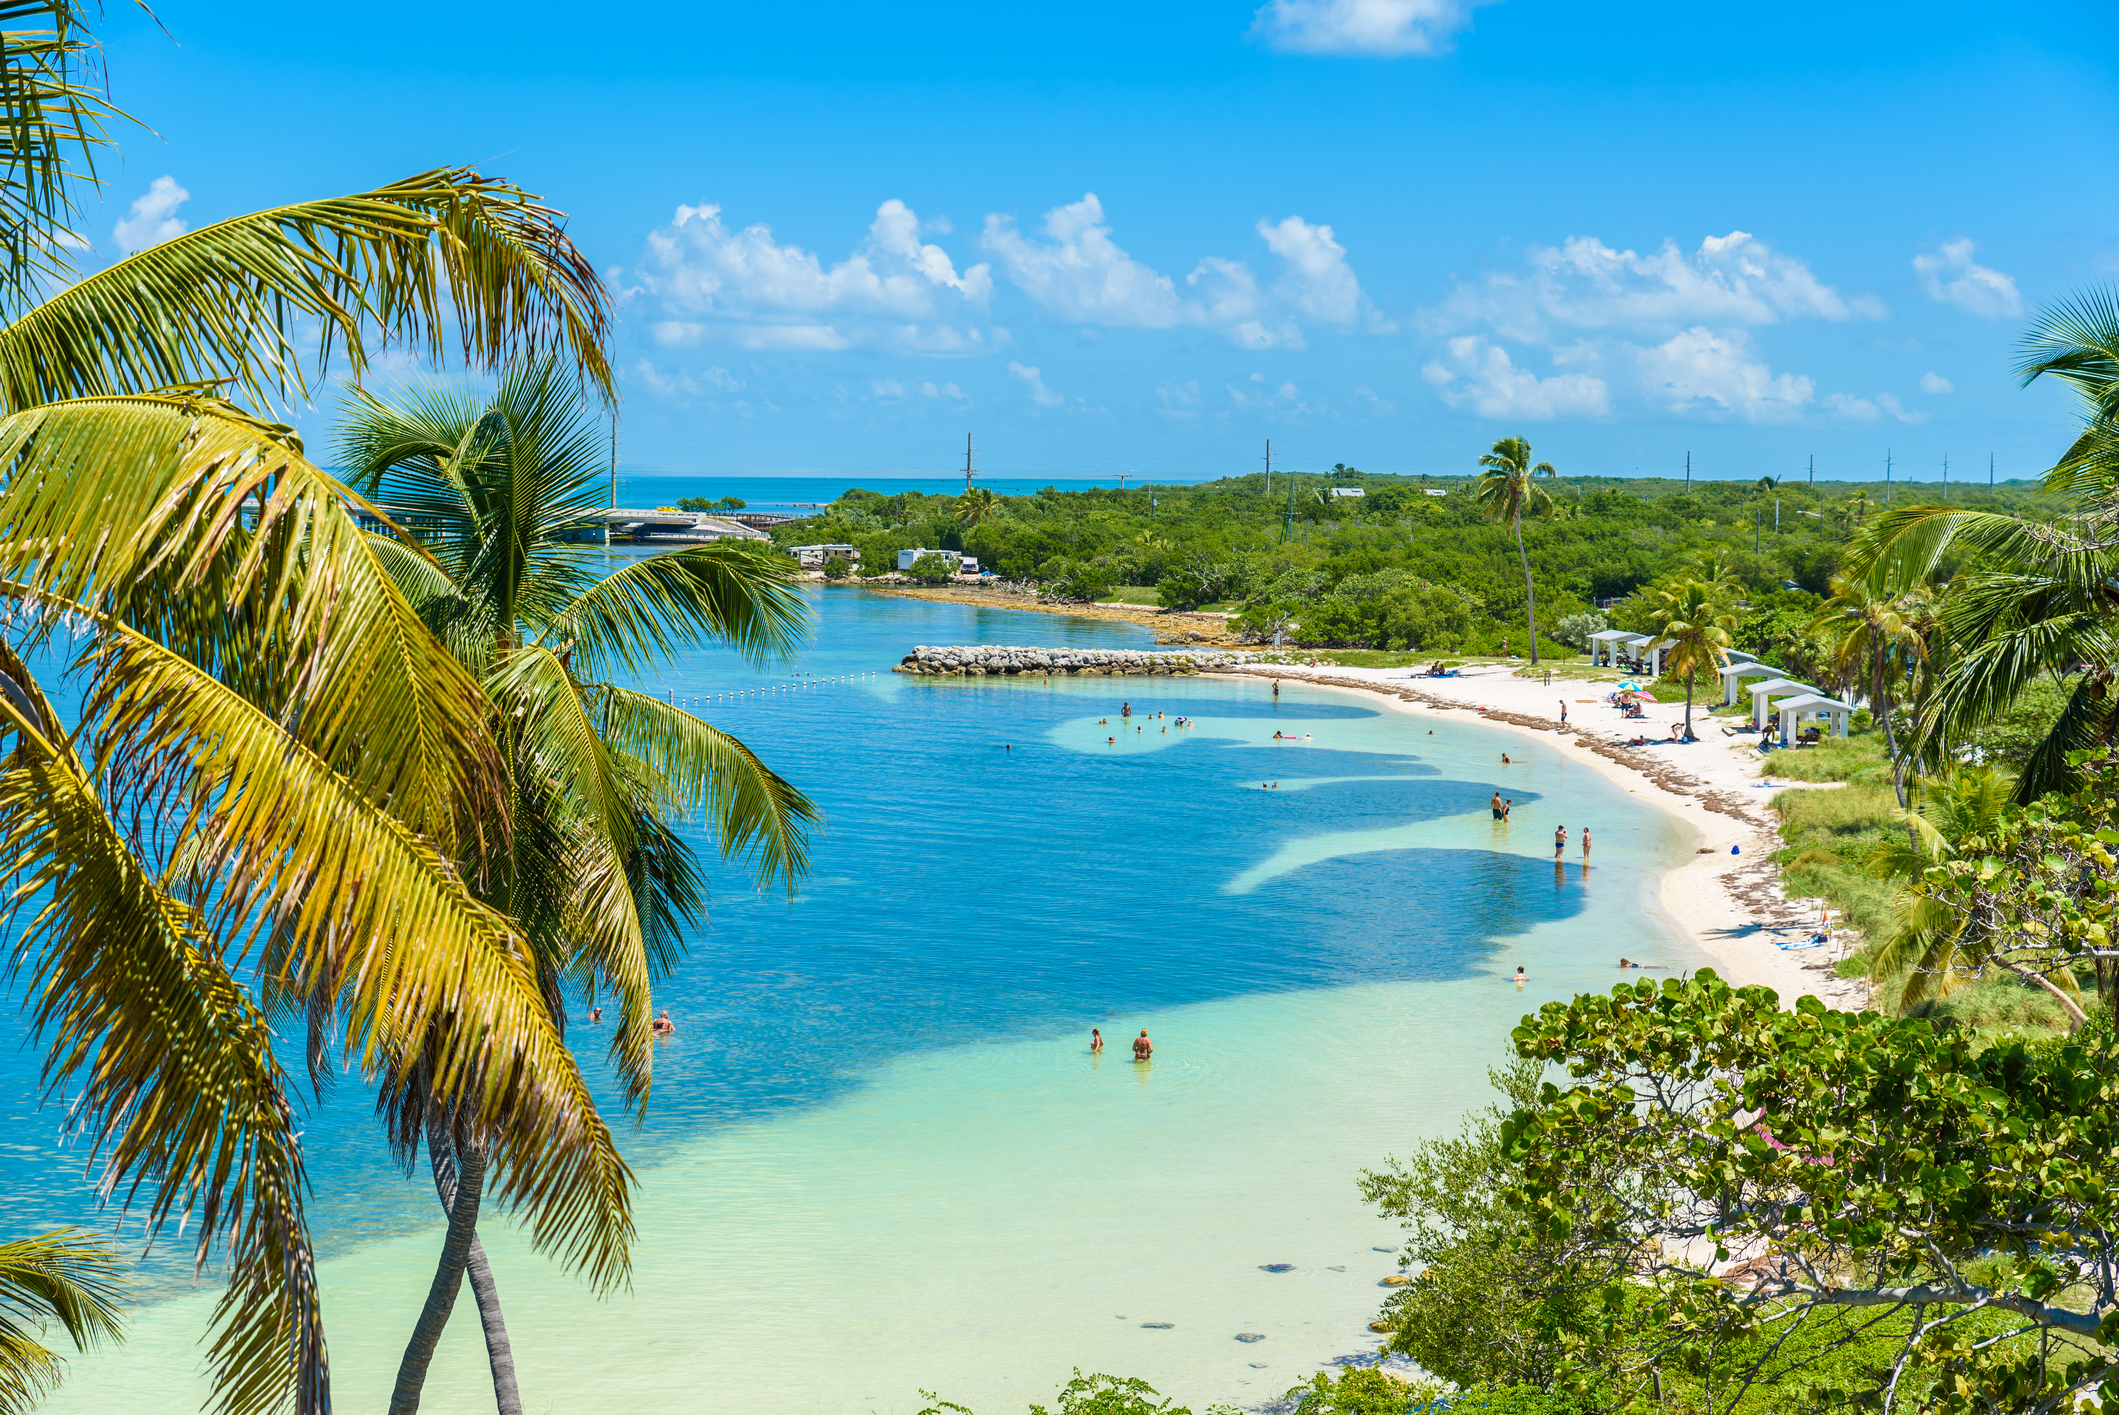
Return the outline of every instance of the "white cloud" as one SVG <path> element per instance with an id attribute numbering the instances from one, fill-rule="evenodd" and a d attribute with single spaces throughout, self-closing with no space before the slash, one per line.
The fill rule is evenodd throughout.
<path id="1" fill-rule="evenodd" d="M 650 391 L 663 396 L 694 396 L 710 391 L 733 392 L 741 389 L 744 385 L 724 368 L 714 367 L 692 372 L 665 372 L 646 359 L 641 359 L 634 366 L 633 373 Z"/>
<path id="2" fill-rule="evenodd" d="M 1448 50 L 1450 37 L 1470 25 L 1473 8 L 1492 0 L 1271 0 L 1255 14 L 1252 33 L 1280 51 L 1315 54 L 1426 55 Z"/>
<path id="3" fill-rule="evenodd" d="M 1732 416 L 1747 422 L 1787 421 L 1799 416 L 1814 399 L 1814 382 L 1804 375 L 1776 374 L 1752 352 L 1748 335 L 1740 330 L 1720 334 L 1701 326 L 1680 333 L 1658 347 L 1633 350 L 1645 392 L 1673 412 L 1716 419 Z"/>
<path id="4" fill-rule="evenodd" d="M 1867 398 L 1835 392 L 1822 401 L 1842 417 L 1853 421 L 1874 422 L 1888 416 L 1902 423 L 1916 424 L 1926 420 L 1926 414 L 1905 409 L 1898 398 L 1888 393 L 1879 393 Z"/>
<path id="5" fill-rule="evenodd" d="M 653 324 L 654 337 L 663 344 L 693 344 L 710 335 L 724 335 L 742 347 L 758 349 L 837 349 L 870 342 L 922 352 L 964 352 L 980 341 L 945 324 L 931 327 L 920 322 L 932 316 L 982 311 L 992 291 L 990 267 L 979 263 L 960 272 L 941 247 L 920 241 L 920 218 L 899 199 L 882 202 L 862 244 L 845 259 L 829 265 L 798 245 L 779 243 L 765 223 L 731 231 L 716 205 L 679 206 L 670 225 L 649 234 L 641 278 L 644 289 L 657 297 L 666 318 Z"/>
<path id="6" fill-rule="evenodd" d="M 1043 382 L 1040 369 L 1035 366 L 1028 366 L 1012 360 L 1007 367 L 1010 374 L 1028 384 L 1033 401 L 1040 407 L 1054 407 L 1063 405 L 1066 401 L 1064 396 L 1050 391 Z"/>
<path id="7" fill-rule="evenodd" d="M 1848 297 L 1818 279 L 1803 260 L 1775 250 L 1747 232 L 1734 231 L 1725 236 L 1704 238 L 1698 250 L 1687 255 L 1671 240 L 1647 255 L 1612 248 L 1593 236 L 1571 236 L 1557 248 L 1534 246 L 1527 252 L 1528 275 L 1495 272 L 1478 285 L 1461 285 L 1427 323 L 1438 331 L 1485 323 L 1506 339 L 1543 342 L 1557 327 L 1674 329 L 1701 322 L 1754 326 L 1801 318 L 1840 320 L 1883 317 L 1883 306 L 1869 296 Z"/>
<path id="8" fill-rule="evenodd" d="M 2014 280 L 2006 274 L 1973 262 L 1975 243 L 1967 237 L 1943 243 L 1936 254 L 1917 254 L 1911 263 L 1928 298 L 1955 305 L 1978 317 L 1989 318 L 2013 318 L 2021 314 L 2021 300 Z"/>
<path id="9" fill-rule="evenodd" d="M 1044 242 L 1025 237 L 1005 215 L 988 214 L 981 245 L 1000 259 L 1012 280 L 1036 301 L 1069 322 L 1125 327 L 1170 328 L 1184 318 L 1184 306 L 1170 278 L 1137 261 L 1113 241 L 1099 198 L 1089 192 L 1080 201 L 1054 208 L 1043 217 Z"/>
<path id="10" fill-rule="evenodd" d="M 1218 330 L 1233 344 L 1248 349 L 1303 348 L 1302 320 L 1388 333 L 1396 328 L 1368 302 L 1331 228 L 1296 216 L 1256 223 L 1257 233 L 1283 265 L 1279 278 L 1267 289 L 1245 261 L 1210 255 L 1199 260 L 1181 288 L 1174 279 L 1135 259 L 1115 241 L 1100 200 L 1091 192 L 1077 202 L 1051 209 L 1041 220 L 1043 239 L 1025 236 L 1007 215 L 988 215 L 982 241 L 1017 286 L 1060 320 L 1090 326 L 1166 329 L 1192 325 Z"/>
<path id="11" fill-rule="evenodd" d="M 171 176 L 165 175 L 154 179 L 146 193 L 132 202 L 128 215 L 113 226 L 113 239 L 129 255 L 182 234 L 189 228 L 175 212 L 191 195 Z"/>
<path id="12" fill-rule="evenodd" d="M 1922 391 L 1931 395 L 1946 395 L 1954 392 L 1954 385 L 1949 379 L 1935 372 L 1929 372 L 1922 375 L 1919 381 L 1919 385 Z"/>
<path id="13" fill-rule="evenodd" d="M 1599 417 L 1610 413 L 1609 388 L 1603 380 L 1589 373 L 1564 373 L 1541 379 L 1532 370 L 1517 368 L 1507 351 L 1481 336 L 1467 335 L 1448 340 L 1448 363 L 1433 361 L 1424 366 L 1423 375 L 1450 407 L 1474 412 L 1483 417 L 1543 420 L 1567 417 Z"/>

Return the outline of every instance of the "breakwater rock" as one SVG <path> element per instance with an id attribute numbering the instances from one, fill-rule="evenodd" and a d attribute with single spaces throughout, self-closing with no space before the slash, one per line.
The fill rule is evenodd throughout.
<path id="1" fill-rule="evenodd" d="M 1217 652 L 1171 652 L 978 645 L 953 647 L 917 646 L 893 671 L 909 675 L 942 676 L 1072 675 L 1085 676 L 1169 676 L 1233 670 L 1248 662 L 1245 655 Z"/>

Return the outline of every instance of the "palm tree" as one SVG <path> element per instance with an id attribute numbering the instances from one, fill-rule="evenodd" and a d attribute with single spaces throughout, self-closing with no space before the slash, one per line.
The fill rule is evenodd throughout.
<path id="1" fill-rule="evenodd" d="M 0 1243 L 0 1415 L 25 1415 L 59 1384 L 62 1360 L 40 1340 L 49 1324 L 56 1323 L 77 1350 L 86 1351 L 107 1340 L 121 1340 L 119 1257 L 103 1240 L 75 1229 L 61 1229 L 30 1238 Z"/>
<path id="2" fill-rule="evenodd" d="M 26 970 L 51 1086 L 71 1092 L 70 1123 L 89 1133 L 104 1193 L 141 1193 L 150 1233 L 192 1221 L 197 1261 L 227 1272 L 208 1359 L 219 1408 L 236 1415 L 293 1404 L 304 1415 L 329 1409 L 329 1367 L 304 1209 L 307 1186 L 289 1081 L 272 1047 L 272 1015 L 308 1007 L 312 1075 L 338 1046 L 372 1075 L 425 1059 L 436 1096 L 493 1135 L 491 1186 L 530 1217 L 534 1239 L 607 1286 L 626 1278 L 631 1178 L 541 995 L 525 935 L 468 891 L 455 865 L 478 830 L 504 841 L 509 780 L 482 687 L 426 630 L 358 522 L 346 488 L 309 462 L 295 433 L 213 395 L 299 399 L 340 351 L 356 377 L 385 343 L 492 363 L 529 347 L 555 351 L 606 390 L 607 295 L 556 219 L 525 192 L 457 168 L 347 197 L 288 206 L 193 231 L 75 279 L 77 192 L 111 116 L 86 65 L 95 48 L 70 0 L 8 0 L 0 49 L 6 143 L 0 226 L 0 589 L 16 636 L 0 645 L 0 866 L 37 911 L 13 941 L 11 963 Z M 86 684 L 73 713 L 59 711 L 32 658 L 64 649 Z"/>
<path id="3" fill-rule="evenodd" d="M 1487 521 L 1505 521 L 1514 536 L 1525 579 L 1531 665 L 1539 663 L 1534 584 L 1522 538 L 1521 525 L 1524 515 L 1550 511 L 1551 496 L 1534 482 L 1540 476 L 1556 479 L 1557 473 L 1549 461 L 1531 465 L 1531 446 L 1525 439 L 1513 437 L 1496 441 L 1491 452 L 1480 457 L 1477 463 L 1484 469 L 1475 485 L 1475 497 Z"/>
<path id="4" fill-rule="evenodd" d="M 2026 690 L 2046 676 L 2075 685 L 2055 724 L 2026 760 L 2016 791 L 2025 802 L 2076 781 L 2069 754 L 2119 740 L 2119 439 L 2119 293 L 2105 288 L 2053 306 L 2035 315 L 2022 341 L 2018 372 L 2027 384 L 2048 375 L 2070 384 L 2078 392 L 2084 429 L 2042 481 L 2059 512 L 2046 523 L 1990 512 L 1914 506 L 1885 512 L 1858 545 L 1849 565 L 1881 589 L 1927 579 L 1951 555 L 1974 557 L 1972 568 L 1958 575 L 1939 605 L 1939 626 L 1953 647 L 1949 663 L 1938 673 L 1919 723 L 1923 759 L 1938 760 L 1979 725 L 2006 712 Z"/>
<path id="5" fill-rule="evenodd" d="M 1690 578 L 1657 590 L 1651 616 L 1659 635 L 1671 641 L 1665 656 L 1665 673 L 1684 673 L 1687 689 L 1684 728 L 1685 739 L 1696 740 L 1691 724 L 1696 678 L 1702 670 L 1713 671 L 1726 664 L 1735 622 L 1718 585 Z"/>
<path id="6" fill-rule="evenodd" d="M 578 546 L 599 504 L 604 465 L 597 431 L 553 362 L 543 359 L 512 368 L 489 396 L 430 389 L 389 404 L 356 392 L 338 457 L 356 484 L 418 527 L 422 552 L 379 538 L 408 599 L 486 690 L 509 770 L 512 832 L 465 863 L 473 893 L 512 917 L 530 940 L 547 999 L 607 985 L 621 1008 L 612 1056 L 635 1104 L 646 1100 L 652 1068 L 650 985 L 681 953 L 684 926 L 697 923 L 706 895 L 695 854 L 672 827 L 676 813 L 706 813 L 725 853 L 752 857 L 762 882 L 796 884 L 815 807 L 739 742 L 688 712 L 600 676 L 615 670 L 636 671 L 706 639 L 762 654 L 787 649 L 806 620 L 786 556 L 727 541 L 644 557 L 603 576 Z M 479 1182 L 491 1141 L 474 1119 L 432 1101 L 428 1074 L 417 1066 L 388 1080 L 383 1099 L 394 1144 L 407 1163 L 423 1142 L 450 1223 L 434 1285 L 405 1354 L 392 1411 L 415 1411 L 430 1358 L 467 1270 L 481 1310 L 502 1411 L 520 1409 L 500 1304 L 476 1234 Z"/>
<path id="7" fill-rule="evenodd" d="M 1911 888 L 1929 869 L 1984 852 L 2010 810 L 2016 782 L 2012 774 L 1995 767 L 1959 767 L 1922 786 L 1917 806 L 1897 813 L 1910 832 L 1904 841 L 1889 836 L 1873 847 L 1864 864 L 1869 875 L 1901 886 L 1894 907 L 1896 930 L 1872 952 L 1869 969 L 1872 978 L 1904 978 L 1900 995 L 1902 1009 L 1949 996 L 1987 965 L 1997 963 L 2051 994 L 2078 1025 L 2087 1019 L 2072 991 L 2005 955 L 2008 942 L 1982 930 L 1970 919 L 1927 893 Z"/>
<path id="8" fill-rule="evenodd" d="M 968 529 L 982 524 L 996 516 L 1000 509 L 999 500 L 991 489 L 986 487 L 973 487 L 960 495 L 958 499 L 958 515 Z"/>
<path id="9" fill-rule="evenodd" d="M 1916 589 L 1888 595 L 1875 592 L 1868 581 L 1842 571 L 1829 582 L 1832 593 L 1812 619 L 1809 629 L 1826 637 L 1828 659 L 1842 680 L 1862 682 L 1893 764 L 1895 790 L 1901 810 L 1907 807 L 1906 758 L 1897 741 L 1892 713 L 1893 696 L 1897 686 L 1928 658 L 1928 640 L 1922 629 L 1928 609 L 1926 596 Z"/>

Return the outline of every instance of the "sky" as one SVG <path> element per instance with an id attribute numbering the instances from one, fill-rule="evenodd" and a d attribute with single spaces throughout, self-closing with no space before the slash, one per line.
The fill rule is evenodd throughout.
<path id="1" fill-rule="evenodd" d="M 1276 469 L 1464 473 L 1497 437 L 1521 435 L 1565 473 L 1756 476 L 1871 478 L 1954 479 L 2036 475 L 2064 446 L 2075 414 L 2063 389 L 2017 385 L 2014 347 L 2037 308 L 2119 278 L 2119 155 L 2096 137 L 2119 121 L 2119 5 L 1582 4 L 1577 0 L 1287 0 L 1050 6 L 635 3 L 620 9 L 374 0 L 359 9 L 156 0 L 154 15 L 113 5 L 100 21 L 114 100 L 153 129 L 125 134 L 92 235 L 103 259 L 260 207 L 370 188 L 433 167 L 469 163 L 543 195 L 616 293 L 622 463 L 633 470 L 709 474 L 960 471 L 969 435 L 980 467 L 1014 475 L 1211 477 L 1259 470 L 1270 438 Z M 332 420 L 328 395 L 299 419 L 312 436 Z"/>

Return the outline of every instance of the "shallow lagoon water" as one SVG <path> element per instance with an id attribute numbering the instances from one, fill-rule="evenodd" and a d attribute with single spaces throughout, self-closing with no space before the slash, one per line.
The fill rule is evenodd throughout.
<path id="1" fill-rule="evenodd" d="M 1330 691 L 1242 680 L 905 680 L 886 671 L 915 642 L 1145 644 L 1133 626 L 909 601 L 837 589 L 815 591 L 819 636 L 793 669 L 859 680 L 793 688 L 791 670 L 701 653 L 656 683 L 681 698 L 774 688 L 700 707 L 816 796 L 828 815 L 800 898 L 759 896 L 722 868 L 711 918 L 660 999 L 678 1021 L 645 1123 L 623 1139 L 643 1178 L 633 1289 L 602 1301 L 502 1232 L 490 1235 L 531 1410 L 917 1411 L 922 1387 L 994 1415 L 1046 1399 L 1073 1367 L 1141 1375 L 1187 1404 L 1263 1402 L 1326 1362 L 1363 1355 L 1398 1235 L 1355 1194 L 1356 1171 L 1487 1101 L 1484 1078 L 1519 1015 L 1547 998 L 1611 986 L 1618 954 L 1695 967 L 1651 902 L 1655 877 L 1688 848 L 1680 827 L 1585 767 L 1456 713 L 1397 712 Z M 430 1195 L 389 1168 L 363 1089 L 349 1082 L 308 1123 L 339 1408 L 379 1409 L 432 1266 L 439 1225 Z M 80 1362 L 54 1410 L 192 1411 L 204 1305 L 158 1270 L 128 1351 Z M 49 1114 L 15 1117 L 9 1227 L 89 1214 Z M 452 1323 L 425 1408 L 448 1413 L 492 1408 L 469 1304 Z M 1151 1066 L 1127 1059 L 1131 1035 L 1145 1025 L 1157 1044 Z M 1484 809 L 1495 788 L 1518 803 L 1506 828 Z M 1572 844 L 1556 869 L 1551 829 L 1563 813 Z M 1597 842 L 1586 876 L 1575 843 L 1586 822 Z M 1085 1049 L 1091 1025 L 1111 1044 L 1100 1062 Z"/>

